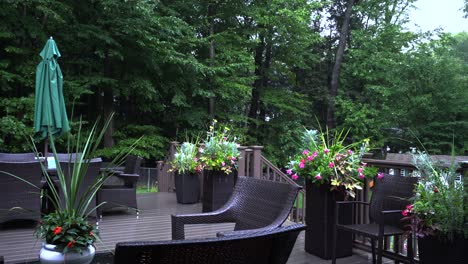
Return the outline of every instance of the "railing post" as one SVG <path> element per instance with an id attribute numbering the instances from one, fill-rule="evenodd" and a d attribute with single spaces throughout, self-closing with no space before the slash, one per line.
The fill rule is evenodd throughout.
<path id="1" fill-rule="evenodd" d="M 252 176 L 256 178 L 262 178 L 262 165 L 261 161 L 262 153 L 263 146 L 254 146 L 250 147 L 253 149 L 253 157 L 251 167 L 252 165 L 253 170 L 253 174 Z"/>
<path id="2" fill-rule="evenodd" d="M 243 176 L 247 175 L 246 172 L 246 151 L 247 147 L 243 146 L 239 146 L 238 149 L 240 153 L 240 156 L 238 162 L 238 168 L 237 170 L 238 176 Z"/>

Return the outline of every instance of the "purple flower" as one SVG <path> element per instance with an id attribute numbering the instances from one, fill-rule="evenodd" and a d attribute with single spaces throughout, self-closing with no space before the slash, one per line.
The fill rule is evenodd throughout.
<path id="1" fill-rule="evenodd" d="M 312 156 L 314 157 L 314 158 L 318 156 L 318 153 L 317 152 L 313 152 Z"/>
<path id="2" fill-rule="evenodd" d="M 384 178 L 384 173 L 380 172 L 377 174 L 377 178 L 380 179 Z"/>
<path id="3" fill-rule="evenodd" d="M 220 164 L 224 167 L 225 166 L 225 162 L 223 162 Z"/>
<path id="4" fill-rule="evenodd" d="M 351 155 L 353 154 L 353 151 L 351 150 L 347 150 L 348 154 Z"/>
<path id="5" fill-rule="evenodd" d="M 292 173 L 292 169 L 288 169 L 287 171 L 286 169 L 286 173 L 289 175 L 293 174 Z"/>

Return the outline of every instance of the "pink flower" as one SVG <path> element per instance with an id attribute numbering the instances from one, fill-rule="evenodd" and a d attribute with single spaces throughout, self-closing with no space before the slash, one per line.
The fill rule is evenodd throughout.
<path id="1" fill-rule="evenodd" d="M 307 150 L 303 150 L 302 154 L 304 155 L 308 155 L 309 151 Z"/>
<path id="2" fill-rule="evenodd" d="M 329 168 L 332 168 L 336 165 L 332 162 L 330 162 L 328 165 Z"/>
<path id="3" fill-rule="evenodd" d="M 361 167 L 357 169 L 358 173 L 362 173 L 363 169 L 362 167 Z"/>
<path id="4" fill-rule="evenodd" d="M 362 173 L 359 173 L 359 177 L 362 179 L 366 176 Z"/>
<path id="5" fill-rule="evenodd" d="M 308 156 L 307 159 L 308 161 L 312 161 L 314 158 L 314 156 Z"/>
<path id="6" fill-rule="evenodd" d="M 363 162 L 362 163 L 363 167 L 366 167 L 367 165 L 367 163 Z"/>
<path id="7" fill-rule="evenodd" d="M 298 175 L 296 174 L 294 174 L 290 177 L 294 180 L 297 180 L 298 179 Z"/>
<path id="8" fill-rule="evenodd" d="M 224 166 L 225 166 L 225 162 L 222 162 L 221 165 Z"/>
<path id="9" fill-rule="evenodd" d="M 235 161 L 236 159 L 236 157 L 230 157 L 232 158 L 230 159 Z"/>
<path id="10" fill-rule="evenodd" d="M 407 210 L 403 210 L 402 213 L 403 216 L 408 216 L 409 211 Z"/>
<path id="11" fill-rule="evenodd" d="M 318 156 L 318 153 L 317 152 L 313 152 L 312 156 L 314 157 L 314 158 Z"/>
<path id="12" fill-rule="evenodd" d="M 384 178 L 384 173 L 380 172 L 377 174 L 377 178 L 380 179 Z"/>
<path id="13" fill-rule="evenodd" d="M 302 160 L 299 164 L 299 168 L 303 169 L 305 167 L 305 163 L 303 163 Z"/>
<path id="14" fill-rule="evenodd" d="M 407 205 L 406 208 L 408 210 L 412 210 L 413 206 L 414 205 Z"/>
<path id="15" fill-rule="evenodd" d="M 198 149 L 200 153 L 203 153 L 204 151 L 204 149 L 200 147 L 199 149 Z"/>
<path id="16" fill-rule="evenodd" d="M 324 151 L 325 154 L 328 154 L 329 153 L 329 149 L 325 148 Z"/>
<path id="17" fill-rule="evenodd" d="M 198 158 L 196 157 L 195 156 L 193 160 L 196 162 L 198 161 Z"/>
<path id="18" fill-rule="evenodd" d="M 288 169 L 287 171 L 286 169 L 286 173 L 289 175 L 293 174 L 292 173 L 292 169 Z"/>
<path id="19" fill-rule="evenodd" d="M 353 151 L 351 150 L 347 150 L 348 154 L 351 155 L 353 154 Z"/>
<path id="20" fill-rule="evenodd" d="M 233 160 L 231 160 L 231 164 L 235 164 L 235 161 Z"/>
<path id="21" fill-rule="evenodd" d="M 321 180 L 322 178 L 320 174 L 317 174 L 314 178 L 317 180 Z"/>

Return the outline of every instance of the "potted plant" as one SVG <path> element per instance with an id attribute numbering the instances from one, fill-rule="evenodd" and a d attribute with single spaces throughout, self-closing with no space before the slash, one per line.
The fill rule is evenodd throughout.
<path id="1" fill-rule="evenodd" d="M 409 220 L 411 229 L 418 240 L 419 258 L 421 263 L 427 264 L 436 263 L 468 263 L 468 222 L 466 198 L 466 189 L 464 189 L 463 182 L 467 180 L 457 172 L 457 164 L 454 162 L 448 167 L 440 163 L 434 162 L 428 154 L 423 152 L 413 156 L 413 162 L 419 173 L 420 179 L 415 189 L 415 196 L 413 204 L 407 206 L 407 209 L 403 211 L 404 220 Z"/>
<path id="2" fill-rule="evenodd" d="M 305 250 L 324 259 L 331 259 L 333 221 L 335 213 L 335 201 L 340 201 L 355 197 L 355 189 L 362 189 L 364 179 L 373 177 L 376 172 L 375 168 L 368 167 L 366 163 L 361 162 L 362 155 L 368 150 L 369 140 L 365 140 L 346 145 L 344 144 L 348 132 L 342 131 L 329 136 L 328 129 L 325 133 L 306 129 L 302 139 L 302 150 L 290 161 L 287 172 L 294 181 L 300 177 L 304 178 L 306 183 L 306 225 Z M 352 238 L 350 233 L 339 232 L 337 242 L 337 258 L 352 255 Z M 340 223 L 351 224 L 351 207 L 344 207 L 340 213 Z"/>
<path id="3" fill-rule="evenodd" d="M 200 197 L 200 180 L 198 176 L 203 169 L 201 164 L 197 156 L 198 152 L 198 143 L 184 142 L 182 145 L 178 146 L 174 155 L 174 159 L 171 163 L 172 167 L 170 170 L 176 172 L 175 178 L 175 183 L 177 202 L 184 204 L 197 203 Z"/>
<path id="4" fill-rule="evenodd" d="M 237 138 L 232 136 L 228 127 L 221 129 L 216 129 L 217 120 L 213 120 L 210 126 L 206 137 L 203 142 L 203 146 L 199 148 L 199 155 L 203 170 L 203 212 L 208 212 L 213 211 L 223 206 L 231 196 L 235 182 L 237 163 L 240 153 L 238 150 L 239 144 L 236 143 Z"/>
<path id="5" fill-rule="evenodd" d="M 90 166 L 94 161 L 94 154 L 108 126 L 111 118 L 105 124 L 101 132 L 97 132 L 97 121 L 93 126 L 87 137 L 83 138 L 80 125 L 79 131 L 74 140 L 73 146 L 68 145 L 68 149 L 81 155 L 70 155 L 69 167 L 63 168 L 60 162 L 56 163 L 55 177 L 51 176 L 46 167 L 42 165 L 44 175 L 50 189 L 45 195 L 54 206 L 55 211 L 45 215 L 39 223 L 35 232 L 37 238 L 43 240 L 44 244 L 40 254 L 40 263 L 90 263 L 94 256 L 95 250 L 94 243 L 99 240 L 98 230 L 86 219 L 100 204 L 93 208 L 89 208 L 97 192 L 104 182 L 110 177 L 113 173 L 101 173 L 97 170 L 98 175 L 90 186 L 81 186 Z M 115 159 L 109 164 L 122 165 L 127 155 L 134 149 L 134 144 L 128 150 L 117 155 Z M 55 160 L 59 160 L 54 142 L 54 137 L 50 134 L 49 141 Z"/>

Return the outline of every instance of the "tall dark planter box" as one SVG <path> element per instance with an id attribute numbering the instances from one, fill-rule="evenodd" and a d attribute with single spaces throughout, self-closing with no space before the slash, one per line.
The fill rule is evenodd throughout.
<path id="1" fill-rule="evenodd" d="M 331 259 L 332 251 L 332 247 L 333 229 L 335 213 L 335 201 L 342 201 L 344 197 L 340 196 L 338 192 L 330 192 L 330 185 L 317 185 L 308 180 L 306 182 L 306 222 L 307 228 L 305 234 L 305 251 L 324 259 Z M 337 244 L 336 257 L 344 257 L 352 255 L 352 234 L 348 232 L 339 231 L 337 239 Z M 351 224 L 352 220 L 352 209 L 350 206 L 346 207 L 341 206 L 340 209 L 340 216 L 339 223 L 347 224 Z"/>
<path id="2" fill-rule="evenodd" d="M 468 240 L 460 236 L 455 238 L 453 241 L 444 241 L 434 236 L 427 236 L 423 238 L 418 238 L 419 263 L 424 264 L 448 263 L 453 264 L 463 264 L 468 263 Z"/>
<path id="3" fill-rule="evenodd" d="M 182 173 L 184 174 L 177 173 L 174 178 L 176 191 L 177 202 L 182 204 L 186 204 L 197 203 L 200 197 L 200 181 L 198 175 L 194 173 Z"/>
<path id="4" fill-rule="evenodd" d="M 235 172 L 227 174 L 221 171 L 204 171 L 203 185 L 202 212 L 210 212 L 218 209 L 222 207 L 228 200 L 232 194 L 235 181 Z"/>

